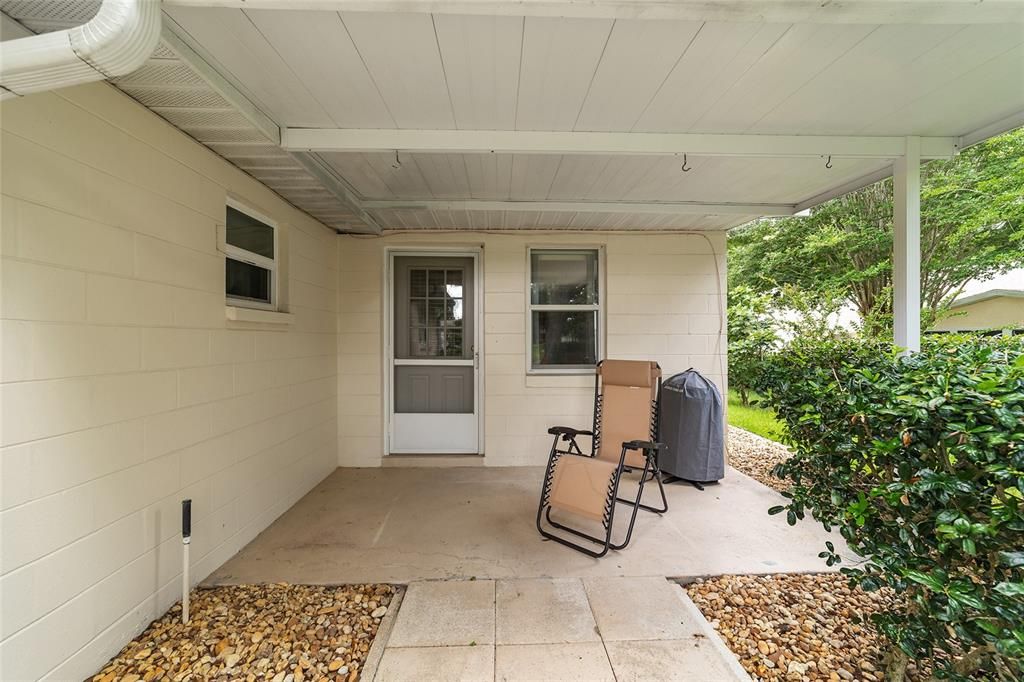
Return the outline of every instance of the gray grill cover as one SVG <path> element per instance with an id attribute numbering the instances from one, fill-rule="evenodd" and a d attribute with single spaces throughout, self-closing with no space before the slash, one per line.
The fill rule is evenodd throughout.
<path id="1" fill-rule="evenodd" d="M 663 383 L 661 397 L 659 439 L 669 447 L 659 454 L 659 463 L 662 471 L 682 479 L 699 482 L 717 481 L 724 477 L 724 427 L 722 398 L 716 386 L 694 369 L 673 376 Z"/>

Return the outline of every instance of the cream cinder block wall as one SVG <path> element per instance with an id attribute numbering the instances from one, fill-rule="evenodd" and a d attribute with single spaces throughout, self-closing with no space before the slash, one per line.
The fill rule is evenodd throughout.
<path id="1" fill-rule="evenodd" d="M 95 84 L 6 102 L 0 107 L 2 220 L 0 426 L 0 679 L 83 679 L 180 597 L 180 499 L 193 499 L 192 579 L 200 581 L 337 466 L 336 235 L 108 85 Z M 223 223 L 227 193 L 280 222 L 291 325 L 263 326 L 225 321 L 224 258 L 217 250 L 216 226 Z"/>
<path id="2" fill-rule="evenodd" d="M 592 245 L 604 248 L 604 355 L 609 358 L 658 360 L 666 377 L 693 366 L 724 390 L 726 382 L 725 293 L 726 258 L 724 233 L 693 234 L 547 233 L 466 233 L 398 234 L 377 238 L 343 237 L 339 252 L 339 454 L 341 466 L 381 466 L 383 450 L 384 409 L 382 387 L 384 306 L 382 289 L 386 247 L 461 246 L 483 247 L 485 464 L 492 466 L 544 464 L 550 444 L 547 428 L 555 424 L 586 426 L 592 421 L 593 376 L 528 375 L 526 353 L 527 247 Z"/>

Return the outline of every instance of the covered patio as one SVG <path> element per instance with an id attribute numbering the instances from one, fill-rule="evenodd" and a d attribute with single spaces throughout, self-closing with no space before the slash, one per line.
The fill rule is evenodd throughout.
<path id="1" fill-rule="evenodd" d="M 0 408 L 0 679 L 84 678 L 179 599 L 182 585 L 285 581 L 318 583 L 529 578 L 605 579 L 820 570 L 824 532 L 765 514 L 779 495 L 733 470 L 706 491 L 670 485 L 668 515 L 639 514 L 632 545 L 597 562 L 540 538 L 533 525 L 551 425 L 587 426 L 594 411 L 594 365 L 605 358 L 655 361 L 666 377 L 693 367 L 727 393 L 726 231 L 760 217 L 792 216 L 885 178 L 894 178 L 894 317 L 897 344 L 913 351 L 919 340 L 920 166 L 1024 123 L 1024 5 L 1002 1 L 548 0 L 117 0 L 70 2 L 0 1 L 3 195 Z M 182 570 L 182 500 L 192 501 L 191 573 Z"/>
<path id="2" fill-rule="evenodd" d="M 827 538 L 841 545 L 839 538 L 807 523 L 790 528 L 781 516 L 767 516 L 767 509 L 783 500 L 779 494 L 732 468 L 723 481 L 702 491 L 681 482 L 667 486 L 670 511 L 662 517 L 640 511 L 630 547 L 598 561 L 540 538 L 533 524 L 544 469 L 536 467 L 455 467 L 443 468 L 337 469 L 204 582 L 208 585 L 272 582 L 317 583 L 518 578 L 547 577 L 658 576 L 680 579 L 723 574 L 821 571 L 824 563 L 817 556 Z"/>

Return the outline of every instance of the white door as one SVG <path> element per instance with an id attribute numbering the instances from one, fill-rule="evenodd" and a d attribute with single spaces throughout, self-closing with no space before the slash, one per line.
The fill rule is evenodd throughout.
<path id="1" fill-rule="evenodd" d="M 476 259 L 474 255 L 395 255 L 391 259 L 391 369 L 389 454 L 477 454 L 479 438 L 478 358 L 476 337 L 479 332 L 476 299 Z"/>

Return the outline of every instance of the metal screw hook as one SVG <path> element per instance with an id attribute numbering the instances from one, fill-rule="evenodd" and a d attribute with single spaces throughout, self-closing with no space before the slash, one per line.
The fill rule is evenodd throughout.
<path id="1" fill-rule="evenodd" d="M 825 166 L 827 170 L 832 168 L 831 155 L 828 156 Z"/>
<path id="2" fill-rule="evenodd" d="M 398 150 L 395 150 L 395 158 L 392 164 L 392 168 L 397 170 L 401 168 L 402 165 L 399 156 Z"/>
<path id="3" fill-rule="evenodd" d="M 691 168 L 693 167 L 687 167 L 687 156 L 684 152 L 684 157 L 682 166 L 681 167 L 681 171 L 684 172 L 688 172 L 693 169 Z"/>

